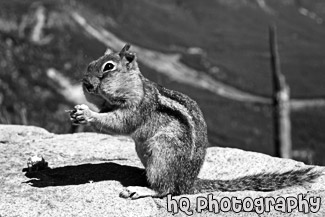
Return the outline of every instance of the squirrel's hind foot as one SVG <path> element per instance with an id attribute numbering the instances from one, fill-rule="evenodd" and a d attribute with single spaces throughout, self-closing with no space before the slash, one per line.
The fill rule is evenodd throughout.
<path id="1" fill-rule="evenodd" d="M 146 187 L 134 186 L 129 186 L 122 191 L 119 196 L 126 199 L 131 199 L 133 200 L 148 197 L 157 198 L 161 198 L 167 195 L 161 195 L 156 192 L 153 190 Z"/>

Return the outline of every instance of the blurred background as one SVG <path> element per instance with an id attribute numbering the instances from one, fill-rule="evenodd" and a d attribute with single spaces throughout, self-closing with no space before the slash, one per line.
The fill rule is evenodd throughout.
<path id="1" fill-rule="evenodd" d="M 89 62 L 103 55 L 106 49 L 120 50 L 126 41 L 132 44 L 131 50 L 137 52 L 141 71 L 148 78 L 168 88 L 183 92 L 196 100 L 202 109 L 208 125 L 210 146 L 232 147 L 274 155 L 274 149 L 271 99 L 272 91 L 272 80 L 268 39 L 268 27 L 270 23 L 276 23 L 278 31 L 278 43 L 282 69 L 291 92 L 291 116 L 293 152 L 293 158 L 310 164 L 325 165 L 325 0 L 183 0 L 141 0 L 51 1 L 47 0 L 39 1 L 0 0 L 0 124 L 19 124 L 40 126 L 54 133 L 67 133 L 77 130 L 72 128 L 66 110 L 84 101 L 80 85 L 82 74 Z"/>

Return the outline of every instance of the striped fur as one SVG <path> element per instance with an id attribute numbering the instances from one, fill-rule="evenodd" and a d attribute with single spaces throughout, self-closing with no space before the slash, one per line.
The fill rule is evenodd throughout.
<path id="1" fill-rule="evenodd" d="M 190 133 L 190 137 L 191 143 L 189 144 L 191 148 L 190 158 L 192 159 L 194 154 L 196 138 L 196 134 L 194 126 L 195 126 L 195 124 L 190 113 L 189 113 L 188 109 L 177 101 L 172 99 L 165 95 L 165 96 L 160 93 L 159 93 L 158 97 L 160 106 L 164 106 L 181 116 L 182 116 L 186 123 L 188 130 Z"/>

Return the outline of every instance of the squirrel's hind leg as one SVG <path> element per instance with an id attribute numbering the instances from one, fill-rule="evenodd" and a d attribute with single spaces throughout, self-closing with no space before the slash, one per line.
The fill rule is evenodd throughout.
<path id="1" fill-rule="evenodd" d="M 142 144 L 136 144 L 138 145 L 142 145 L 146 151 L 139 151 L 141 148 L 137 148 L 138 154 L 140 158 L 145 159 L 145 167 L 147 180 L 151 189 L 143 187 L 127 187 L 120 195 L 121 197 L 135 199 L 146 197 L 152 197 L 161 198 L 166 196 L 169 194 L 173 195 L 189 194 L 193 193 L 193 188 L 194 182 L 198 174 L 204 157 L 196 153 L 193 158 L 190 157 L 191 149 L 190 143 L 186 139 L 187 133 L 183 134 L 181 130 L 175 132 L 175 127 L 170 128 L 166 127 L 161 131 L 156 133 L 156 135 L 146 141 Z M 140 155 L 146 155 L 144 157 Z"/>
<path id="2" fill-rule="evenodd" d="M 186 144 L 184 144 L 185 139 L 181 137 L 181 133 L 175 134 L 167 133 L 168 131 L 166 130 L 157 134 L 153 138 L 148 140 L 151 152 L 148 158 L 146 168 L 146 176 L 151 188 L 156 191 L 160 195 L 165 195 L 169 194 L 176 195 L 191 193 L 194 181 L 197 175 L 199 170 L 196 169 L 195 161 L 190 159 L 190 152 L 191 148 Z"/>
<path id="3" fill-rule="evenodd" d="M 146 176 L 148 183 L 150 187 L 130 186 L 126 188 L 120 193 L 120 197 L 130 199 L 136 199 L 146 197 L 150 197 L 161 198 L 169 194 L 180 193 L 177 187 L 177 179 L 179 175 L 178 170 L 180 169 L 180 165 L 176 158 L 176 153 L 181 153 L 176 151 L 174 147 L 181 145 L 176 143 L 180 141 L 177 138 L 165 133 L 167 131 L 158 133 L 153 137 L 141 144 L 136 144 L 137 148 L 137 152 L 139 157 L 144 165 L 146 170 Z M 182 180 L 178 180 L 181 183 Z"/>

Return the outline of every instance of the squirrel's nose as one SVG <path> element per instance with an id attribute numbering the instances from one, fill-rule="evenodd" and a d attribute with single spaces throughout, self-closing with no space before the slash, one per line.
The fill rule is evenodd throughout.
<path id="1" fill-rule="evenodd" d="M 94 86 L 90 83 L 88 79 L 85 78 L 82 80 L 84 88 L 89 92 L 93 92 L 94 90 Z"/>

